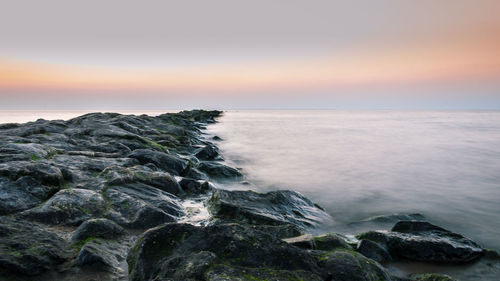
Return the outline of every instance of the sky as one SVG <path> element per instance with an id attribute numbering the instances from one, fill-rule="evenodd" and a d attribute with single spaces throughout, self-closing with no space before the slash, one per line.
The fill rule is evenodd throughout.
<path id="1" fill-rule="evenodd" d="M 94 1 L 50 1 L 0 0 L 0 109 L 179 109 L 202 108 L 239 109 L 500 109 L 500 0 L 440 0 L 304 1 L 291 0 L 133 1 L 122 0 Z"/>

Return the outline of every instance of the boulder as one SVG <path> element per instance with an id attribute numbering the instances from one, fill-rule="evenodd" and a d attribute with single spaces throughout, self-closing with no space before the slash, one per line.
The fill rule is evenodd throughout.
<path id="1" fill-rule="evenodd" d="M 390 275 L 381 265 L 374 261 L 365 257 L 358 253 L 347 250 L 338 250 L 322 255 L 320 265 L 328 274 L 330 279 L 325 280 L 340 281 L 392 281 Z"/>
<path id="2" fill-rule="evenodd" d="M 206 145 L 194 152 L 194 156 L 201 160 L 212 160 L 221 159 L 218 150 L 215 146 L 211 145 Z"/>
<path id="3" fill-rule="evenodd" d="M 101 218 L 102 219 L 91 219 L 86 221 L 79 226 L 75 231 L 72 236 L 72 241 L 81 241 L 85 240 L 89 238 L 93 238 L 97 237 L 107 239 L 113 239 L 125 234 L 125 230 L 114 222 L 110 220 Z"/>
<path id="4" fill-rule="evenodd" d="M 300 235 L 302 236 L 293 237 L 284 239 L 282 240 L 286 242 L 297 247 L 314 250 L 331 251 L 340 248 L 352 250 L 352 247 L 346 242 L 346 238 L 339 234 L 333 233 L 329 233 L 322 235 L 318 236 L 314 236 L 310 234 Z"/>
<path id="5" fill-rule="evenodd" d="M 211 215 L 215 218 L 227 221 L 234 221 L 255 224 L 280 225 L 285 224 L 289 224 L 297 226 L 301 228 L 308 228 L 330 220 L 331 218 L 325 211 L 305 197 L 298 193 L 293 191 L 284 190 L 265 193 L 259 193 L 252 191 L 232 191 L 216 189 L 208 202 L 208 208 Z"/>
<path id="6" fill-rule="evenodd" d="M 364 255 L 364 256 L 374 260 L 380 263 L 384 263 L 387 262 L 392 261 L 392 257 L 389 253 L 385 247 L 373 241 L 369 240 L 362 240 L 357 243 L 356 251 Z"/>
<path id="7" fill-rule="evenodd" d="M 121 245 L 120 241 L 113 241 L 97 238 L 95 238 L 84 244 L 78 253 L 75 263 L 81 267 L 89 267 L 93 270 L 109 271 L 112 272 L 122 273 L 122 275 L 126 275 L 120 267 L 120 263 L 126 259 L 126 245 Z"/>
<path id="8" fill-rule="evenodd" d="M 399 221 L 389 232 L 381 231 L 371 231 L 357 235 L 358 239 L 365 239 L 374 241 L 382 245 L 386 248 L 393 258 L 400 258 L 417 261 L 445 263 L 462 263 L 471 262 L 480 258 L 483 254 L 483 249 L 476 243 L 461 235 L 423 221 Z"/>
<path id="9" fill-rule="evenodd" d="M 110 210 L 106 217 L 124 227 L 142 229 L 153 227 L 166 222 L 173 222 L 178 218 L 184 214 L 184 209 L 175 196 L 156 188 L 140 183 L 133 183 L 116 186 L 110 186 L 104 192 L 104 197 L 109 204 Z"/>
<path id="10" fill-rule="evenodd" d="M 212 188 L 209 182 L 201 180 L 202 181 L 189 178 L 182 178 L 179 182 L 180 187 L 181 187 L 184 192 L 190 195 L 196 195 L 205 194 L 209 192 Z"/>
<path id="11" fill-rule="evenodd" d="M 59 187 L 47 185 L 43 185 L 37 180 L 29 176 L 22 176 L 16 180 L 12 181 L 4 177 L 0 177 L 0 215 L 10 214 L 26 210 L 35 207 L 47 199 L 59 190 Z"/>
<path id="12" fill-rule="evenodd" d="M 0 176 L 4 176 L 14 181 L 24 176 L 29 176 L 39 181 L 41 184 L 53 186 L 59 186 L 63 184 L 64 180 L 62 173 L 60 169 L 49 164 L 40 162 L 24 161 L 11 161 L 13 162 L 0 163 Z"/>
<path id="13" fill-rule="evenodd" d="M 154 187 L 175 195 L 182 195 L 184 192 L 178 182 L 167 172 L 159 172 L 151 170 L 149 167 L 143 166 L 135 166 L 128 168 L 117 166 L 110 166 L 103 171 L 103 176 L 109 185 L 117 185 L 138 182 Z"/>
<path id="14" fill-rule="evenodd" d="M 53 225 L 57 225 L 61 224 L 66 225 L 78 225 L 91 218 L 99 217 L 103 215 L 106 209 L 106 203 L 100 194 L 92 190 L 80 189 L 67 189 L 61 190 L 39 207 L 22 212 L 21 215 L 26 218 Z"/>
<path id="15" fill-rule="evenodd" d="M 192 225 L 172 223 L 160 226 L 149 230 L 142 235 L 129 254 L 127 259 L 129 266 L 130 280 L 152 280 L 156 278 L 160 280 L 199 280 L 209 269 L 218 264 L 250 269 L 264 267 L 269 270 L 306 271 L 312 276 L 318 276 L 322 273 L 317 265 L 317 260 L 306 252 L 296 247 L 291 246 L 267 233 L 237 224 L 219 225 L 204 227 L 197 227 Z M 212 280 L 221 280 L 222 275 L 212 272 Z"/>
<path id="16" fill-rule="evenodd" d="M 127 156 L 137 159 L 142 165 L 152 163 L 162 170 L 166 171 L 175 175 L 182 175 L 188 166 L 187 161 L 181 159 L 175 156 L 163 152 L 155 151 L 147 149 L 137 149 Z"/>
<path id="17" fill-rule="evenodd" d="M 197 168 L 200 171 L 206 173 L 209 177 L 217 179 L 233 179 L 242 177 L 242 174 L 236 169 L 219 163 L 213 162 L 200 162 Z"/>
<path id="18" fill-rule="evenodd" d="M 32 276 L 37 275 L 57 267 L 69 259 L 71 255 L 68 244 L 64 240 L 54 233 L 45 230 L 36 224 L 10 217 L 0 216 L 0 276 L 14 280 L 25 280 L 27 276 Z"/>
<path id="19" fill-rule="evenodd" d="M 411 281 L 456 281 L 456 279 L 454 279 L 447 275 L 435 273 L 429 273 L 425 274 L 420 274 L 412 275 L 411 277 Z"/>

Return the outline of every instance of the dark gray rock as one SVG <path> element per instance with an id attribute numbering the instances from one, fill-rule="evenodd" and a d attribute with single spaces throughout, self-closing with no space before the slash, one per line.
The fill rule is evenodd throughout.
<path id="1" fill-rule="evenodd" d="M 400 258 L 417 261 L 447 263 L 464 263 L 476 260 L 483 255 L 483 249 L 476 243 L 460 235 L 423 221 L 401 221 L 396 224 L 390 232 L 376 231 L 371 231 L 358 235 L 358 239 L 365 239 L 374 241 L 383 245 L 389 252 L 393 258 Z"/>
<path id="2" fill-rule="evenodd" d="M 206 173 L 209 177 L 217 179 L 233 179 L 242 177 L 242 174 L 236 169 L 219 163 L 213 162 L 202 162 L 198 165 L 197 169 L 202 172 Z"/>
<path id="3" fill-rule="evenodd" d="M 285 190 L 269 192 L 264 194 L 251 191 L 231 191 L 218 189 L 213 192 L 211 199 L 208 202 L 208 207 L 211 214 L 214 218 L 231 221 L 243 222 L 253 224 L 263 224 L 272 225 L 291 224 L 303 228 L 314 226 L 332 219 L 329 215 L 315 204 L 297 192 Z"/>
<path id="4" fill-rule="evenodd" d="M 132 152 L 129 157 L 137 159 L 141 164 L 145 164 L 152 163 L 162 170 L 166 171 L 175 175 L 182 175 L 188 166 L 187 161 L 181 159 L 172 155 L 157 151 L 146 149 L 137 149 Z"/>
<path id="5" fill-rule="evenodd" d="M 352 251 L 342 250 L 336 250 L 338 251 L 331 252 L 321 257 L 321 261 L 320 264 L 322 268 L 328 272 L 332 281 L 371 281 L 375 280 L 388 281 L 392 280 L 389 274 L 380 264 L 357 253 Z"/>
<path id="6" fill-rule="evenodd" d="M 46 185 L 59 186 L 63 184 L 64 180 L 61 170 L 56 167 L 50 165 L 46 163 L 39 162 L 23 161 L 13 161 L 6 163 L 0 163 L 0 176 L 4 176 L 14 181 L 24 176 L 29 176 L 37 180 L 42 184 Z"/>
<path id="7" fill-rule="evenodd" d="M 264 267 L 256 268 L 250 268 L 225 265 L 216 265 L 208 270 L 205 275 L 207 281 L 248 280 L 268 280 L 291 281 L 303 280 L 312 281 L 324 281 L 325 279 L 316 274 L 302 270 L 278 270 Z"/>
<path id="8" fill-rule="evenodd" d="M 381 230 L 390 230 L 394 224 L 400 221 L 426 221 L 426 218 L 421 214 L 416 213 L 412 214 L 395 213 L 395 214 L 384 215 L 380 215 L 367 218 L 362 220 L 349 223 L 348 226 L 349 231 L 358 232 L 362 232 L 374 229 Z"/>
<path id="9" fill-rule="evenodd" d="M 99 217 L 103 215 L 106 209 L 106 203 L 100 194 L 94 191 L 83 189 L 64 189 L 55 194 L 54 196 L 40 206 L 39 207 L 22 212 L 21 215 L 26 218 L 53 225 L 63 224 L 64 225 L 78 225 L 91 218 Z"/>
<path id="10" fill-rule="evenodd" d="M 0 177 L 0 215 L 10 214 L 26 210 L 36 206 L 46 200 L 60 189 L 59 187 L 43 185 L 38 181 L 29 176 L 22 176 L 16 180 L 12 181 L 4 177 Z"/>
<path id="11" fill-rule="evenodd" d="M 333 233 L 329 233 L 322 235 L 318 236 L 314 236 L 310 234 L 287 238 L 282 240 L 292 245 L 302 248 L 306 249 L 326 251 L 332 251 L 339 248 L 344 249 L 352 250 L 352 247 L 347 243 L 346 238 L 339 234 Z"/>
<path id="12" fill-rule="evenodd" d="M 31 276 L 40 274 L 49 270 L 56 268 L 70 258 L 71 253 L 69 250 L 69 246 L 64 240 L 54 233 L 47 231 L 35 224 L 10 217 L 0 216 L 0 276 L 19 280 L 23 280 L 27 275 Z"/>
<path id="13" fill-rule="evenodd" d="M 219 154 L 218 149 L 212 145 L 205 145 L 205 146 L 195 151 L 194 156 L 201 160 L 214 160 L 218 159 L 220 160 L 221 158 Z"/>
<path id="14" fill-rule="evenodd" d="M 101 218 L 102 219 L 91 219 L 86 221 L 79 226 L 75 231 L 72 236 L 72 241 L 82 241 L 94 237 L 98 237 L 108 239 L 113 239 L 125 234 L 125 230 L 114 222 L 110 220 Z"/>
<path id="15" fill-rule="evenodd" d="M 103 171 L 103 176 L 109 185 L 118 185 L 138 182 L 155 187 L 162 190 L 175 195 L 182 195 L 184 192 L 178 182 L 168 173 L 154 171 L 145 166 L 136 166 L 128 168 L 117 166 L 110 166 Z"/>
<path id="16" fill-rule="evenodd" d="M 411 277 L 411 281 L 456 281 L 456 279 L 454 279 L 447 275 L 435 273 L 430 273 L 426 274 L 420 274 L 412 275 Z"/>
<path id="17" fill-rule="evenodd" d="M 389 253 L 385 247 L 373 241 L 369 240 L 363 240 L 359 241 L 357 246 L 356 251 L 364 255 L 364 256 L 374 260 L 380 263 L 384 263 L 387 262 L 392 261 L 392 257 Z"/>
<path id="18" fill-rule="evenodd" d="M 206 181 L 202 181 L 189 178 L 182 178 L 179 182 L 179 184 L 184 192 L 188 194 L 193 195 L 205 194 L 208 192 L 212 189 L 211 185 Z"/>
<path id="19" fill-rule="evenodd" d="M 84 244 L 77 255 L 75 263 L 81 267 L 89 267 L 93 270 L 98 270 L 116 272 L 121 273 L 120 263 L 126 259 L 126 248 L 121 245 L 118 241 L 112 241 L 96 238 Z"/>
<path id="20" fill-rule="evenodd" d="M 140 183 L 134 183 L 117 186 L 111 186 L 106 189 L 104 193 L 104 197 L 108 203 L 111 210 L 106 216 L 109 219 L 114 221 L 120 225 L 125 227 L 143 229 L 153 227 L 166 222 L 173 222 L 178 218 L 184 214 L 184 209 L 175 196 L 156 188 Z"/>
<path id="21" fill-rule="evenodd" d="M 181 280 L 198 279 L 202 272 L 214 265 L 219 264 L 249 268 L 256 268 L 265 267 L 271 269 L 296 271 L 300 270 L 307 271 L 311 275 L 321 274 L 316 259 L 303 250 L 292 246 L 266 233 L 236 224 L 199 227 L 186 224 L 166 224 L 145 232 L 132 249 L 127 259 L 129 264 L 130 280 L 154 280 L 152 278 Z M 194 259 L 197 266 L 192 270 L 187 270 L 180 265 L 188 263 Z M 156 275 L 159 271 L 164 275 Z"/>

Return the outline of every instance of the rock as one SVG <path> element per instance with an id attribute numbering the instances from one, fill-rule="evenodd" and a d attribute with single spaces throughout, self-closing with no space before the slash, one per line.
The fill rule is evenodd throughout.
<path id="1" fill-rule="evenodd" d="M 24 276 L 32 276 L 40 274 L 51 269 L 56 268 L 70 258 L 69 246 L 64 240 L 54 233 L 47 231 L 35 224 L 26 221 L 4 216 L 0 216 L 0 276 L 17 280 L 24 280 Z"/>
<path id="2" fill-rule="evenodd" d="M 217 141 L 221 141 L 223 139 L 221 138 L 220 137 L 216 135 L 217 136 L 213 136 L 212 139 L 213 140 Z"/>
<path id="3" fill-rule="evenodd" d="M 64 189 L 55 194 L 55 195 L 39 207 L 22 212 L 22 216 L 26 218 L 53 225 L 63 224 L 64 225 L 78 225 L 91 218 L 101 217 L 106 209 L 106 204 L 101 195 L 94 191 L 83 189 Z"/>
<path id="4" fill-rule="evenodd" d="M 116 238 L 124 234 L 125 230 L 114 222 L 110 220 L 100 218 L 102 219 L 91 219 L 86 221 L 79 226 L 75 231 L 72 236 L 72 241 L 81 241 L 85 240 L 89 238 L 98 237 L 107 239 L 111 239 Z"/>
<path id="5" fill-rule="evenodd" d="M 221 159 L 217 148 L 211 145 L 207 145 L 195 151 L 194 156 L 201 160 L 212 160 Z"/>
<path id="6" fill-rule="evenodd" d="M 309 234 L 283 239 L 283 241 L 300 248 L 315 250 L 330 251 L 340 248 L 348 249 L 352 250 L 352 248 L 345 240 L 340 234 L 331 233 L 327 234 L 314 237 L 313 235 Z"/>
<path id="7" fill-rule="evenodd" d="M 314 236 L 311 234 L 304 234 L 304 235 L 293 237 L 282 239 L 285 242 L 289 244 L 300 248 L 309 249 L 315 249 L 316 247 L 314 241 Z"/>
<path id="8" fill-rule="evenodd" d="M 314 226 L 331 219 L 329 215 L 308 199 L 296 192 L 284 190 L 280 191 L 275 191 L 263 194 L 251 191 L 232 191 L 217 189 L 213 193 L 211 198 L 208 202 L 208 208 L 210 213 L 214 218 L 231 221 L 243 222 L 253 224 L 261 224 L 274 225 L 291 224 L 302 228 L 306 228 Z"/>
<path id="9" fill-rule="evenodd" d="M 162 170 L 166 171 L 175 175 L 182 175 L 187 167 L 187 161 L 183 160 L 172 155 L 157 151 L 146 149 L 137 149 L 132 152 L 129 157 L 137 159 L 143 165 L 148 163 L 152 163 Z"/>
<path id="10" fill-rule="evenodd" d="M 330 280 L 335 281 L 371 281 L 375 280 L 388 281 L 392 280 L 388 272 L 378 263 L 355 252 L 344 250 L 338 250 L 322 256 L 320 265 L 329 273 Z"/>
<path id="11" fill-rule="evenodd" d="M 6 163 L 0 163 L 0 176 L 4 176 L 14 181 L 24 176 L 29 176 L 37 180 L 42 184 L 46 185 L 59 186 L 63 184 L 64 180 L 62 173 L 59 169 L 46 163 L 26 161 L 14 161 Z"/>
<path id="12" fill-rule="evenodd" d="M 314 239 L 315 248 L 318 250 L 329 251 L 340 248 L 347 249 L 352 249 L 352 248 L 347 242 L 348 239 L 344 236 L 340 234 L 334 233 L 329 233 L 323 235 L 315 236 Z"/>
<path id="13" fill-rule="evenodd" d="M 399 221 L 390 232 L 376 231 L 371 231 L 357 235 L 358 239 L 365 239 L 377 242 L 385 247 L 389 252 L 393 258 L 400 258 L 417 261 L 447 263 L 462 263 L 471 262 L 480 258 L 483 254 L 482 248 L 474 242 L 460 235 L 423 221 Z"/>
<path id="14" fill-rule="evenodd" d="M 377 243 L 370 240 L 362 240 L 360 241 L 359 241 L 357 246 L 356 251 L 364 255 L 364 256 L 374 260 L 380 263 L 384 263 L 390 261 L 392 261 L 392 257 L 387 250 L 386 248 L 381 245 Z"/>
<path id="15" fill-rule="evenodd" d="M 184 192 L 179 184 L 169 173 L 152 171 L 151 169 L 145 166 L 136 166 L 128 168 L 117 166 L 110 166 L 103 171 L 103 175 L 109 185 L 117 185 L 138 182 L 146 184 L 157 188 L 175 195 L 182 195 Z"/>
<path id="16" fill-rule="evenodd" d="M 279 270 L 262 267 L 258 268 L 251 268 L 223 265 L 216 265 L 208 270 L 206 274 L 206 281 L 223 281 L 232 280 L 236 281 L 257 280 L 268 280 L 291 281 L 301 280 L 314 281 L 324 281 L 325 279 L 313 273 L 301 270 Z"/>
<path id="17" fill-rule="evenodd" d="M 193 195 L 205 194 L 211 190 L 212 189 L 210 184 L 206 181 L 202 181 L 196 180 L 189 178 L 182 178 L 179 182 L 179 184 L 184 192 Z"/>
<path id="18" fill-rule="evenodd" d="M 4 177 L 0 177 L 0 215 L 10 214 L 26 210 L 36 206 L 49 198 L 60 189 L 58 187 L 42 185 L 39 181 L 29 176 L 22 176 L 16 180 L 12 181 Z"/>
<path id="19" fill-rule="evenodd" d="M 220 179 L 233 179 L 237 178 L 242 177 L 242 174 L 236 169 L 219 163 L 211 162 L 202 162 L 198 165 L 197 169 L 201 171 L 202 172 L 204 172 L 209 176 L 213 178 Z"/>
<path id="20" fill-rule="evenodd" d="M 114 221 L 124 227 L 143 229 L 153 227 L 166 222 L 174 222 L 179 217 L 185 214 L 182 206 L 174 196 L 159 189 L 140 183 L 135 183 L 108 187 L 104 193 L 104 197 L 109 204 L 111 211 L 107 214 L 107 218 Z"/>
<path id="21" fill-rule="evenodd" d="M 28 160 L 37 161 L 43 159 L 48 158 L 55 154 L 55 149 L 49 146 L 35 143 L 8 143 L 5 145 L 0 147 L 0 154 L 3 158 L 6 154 L 23 156 L 24 160 Z"/>
<path id="22" fill-rule="evenodd" d="M 127 260 L 129 265 L 130 279 L 134 281 L 140 280 L 165 279 L 187 280 L 192 279 L 197 280 L 203 271 L 217 264 L 221 264 L 243 268 L 264 268 L 273 270 L 306 271 L 313 275 L 322 274 L 317 264 L 317 260 L 306 252 L 290 245 L 266 233 L 247 227 L 235 224 L 198 227 L 192 225 L 172 223 L 160 226 L 149 230 L 142 235 L 129 254 Z M 196 259 L 194 270 L 187 270 L 180 265 L 187 264 Z M 163 275 L 157 275 L 160 271 Z"/>
<path id="23" fill-rule="evenodd" d="M 121 271 L 120 266 L 120 262 L 126 259 L 126 250 L 119 242 L 96 238 L 91 240 L 83 245 L 76 258 L 76 264 L 81 267 L 90 267 L 94 270 L 113 271 Z"/>
<path id="24" fill-rule="evenodd" d="M 434 273 L 429 273 L 431 274 L 422 274 L 412 275 L 411 278 L 412 281 L 456 281 L 456 280 L 447 275 Z"/>
<path id="25" fill-rule="evenodd" d="M 424 221 L 427 219 L 421 214 L 416 213 L 412 214 L 406 214 L 394 213 L 396 214 L 382 215 L 376 216 L 368 218 L 358 221 L 352 222 L 348 224 L 350 231 L 361 232 L 367 231 L 372 229 L 385 230 L 390 230 L 393 225 L 399 221 Z"/>

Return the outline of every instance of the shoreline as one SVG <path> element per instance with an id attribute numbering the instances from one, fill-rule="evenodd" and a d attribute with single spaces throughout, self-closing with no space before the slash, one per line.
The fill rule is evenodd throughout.
<path id="1" fill-rule="evenodd" d="M 214 139 L 208 140 L 203 137 L 203 129 L 221 115 L 222 111 L 185 111 L 152 117 L 144 115 L 136 116 L 111 113 L 91 113 L 65 121 L 40 120 L 23 124 L 0 124 L 0 176 L 4 197 L 0 205 L 1 233 L 0 272 L 10 280 L 209 280 L 453 280 L 442 276 L 396 277 L 385 265 L 395 262 L 411 260 L 430 263 L 465 264 L 491 259 L 498 263 L 498 255 L 457 234 L 433 225 L 417 215 L 408 215 L 392 218 L 396 221 L 391 232 L 369 231 L 350 238 L 334 233 L 317 236 L 308 235 L 308 230 L 331 218 L 322 208 L 298 193 L 291 191 L 278 191 L 261 194 L 253 191 L 228 191 L 215 188 L 210 182 L 243 180 L 244 176 L 237 169 L 224 165 Z M 205 205 L 210 216 L 208 221 L 198 220 L 194 225 L 177 222 L 193 222 L 201 209 L 182 204 L 190 200 Z"/>

